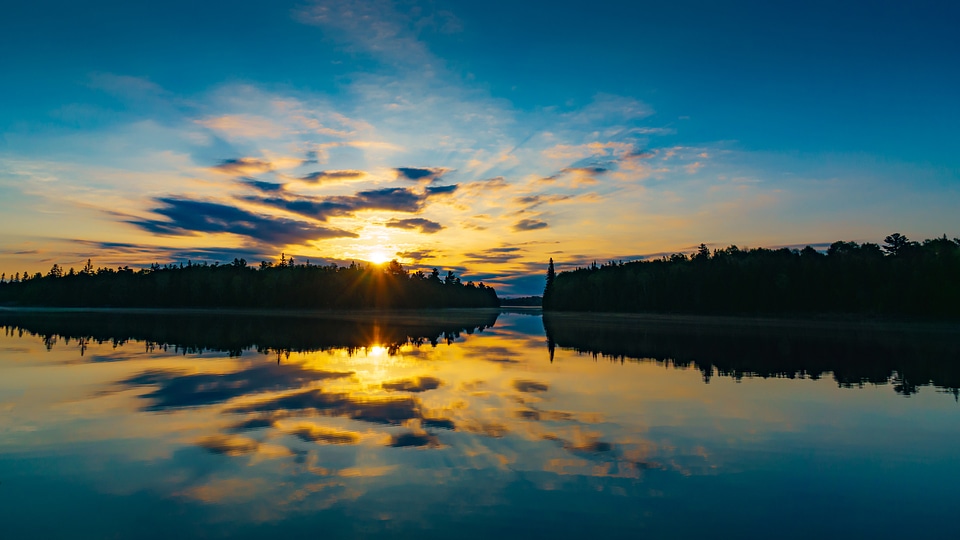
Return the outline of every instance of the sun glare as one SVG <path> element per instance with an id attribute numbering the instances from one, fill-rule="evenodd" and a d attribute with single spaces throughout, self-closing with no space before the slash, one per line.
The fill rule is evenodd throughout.
<path id="1" fill-rule="evenodd" d="M 370 262 L 378 265 L 386 262 L 390 260 L 389 255 L 382 251 L 377 250 L 369 253 L 368 257 Z"/>

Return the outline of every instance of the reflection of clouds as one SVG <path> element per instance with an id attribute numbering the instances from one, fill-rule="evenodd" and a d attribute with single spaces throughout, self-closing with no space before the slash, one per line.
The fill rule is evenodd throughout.
<path id="1" fill-rule="evenodd" d="M 545 392 L 549 390 L 549 386 L 548 384 L 531 380 L 515 380 L 513 383 L 513 387 L 518 391 L 526 393 L 534 393 Z"/>
<path id="2" fill-rule="evenodd" d="M 405 421 L 421 417 L 419 400 L 409 397 L 387 398 L 353 397 L 345 393 L 328 393 L 318 389 L 289 394 L 246 405 L 236 406 L 228 411 L 238 413 L 290 411 L 311 412 L 332 416 L 341 416 L 373 423 L 390 424 L 399 424 Z"/>
<path id="3" fill-rule="evenodd" d="M 422 392 L 438 388 L 442 383 L 438 378 L 426 376 L 385 382 L 381 385 L 385 390 L 411 392 Z"/>
<path id="4" fill-rule="evenodd" d="M 158 410 L 209 405 L 220 403 L 239 397 L 261 392 L 282 390 L 300 387 L 315 381 L 348 377 L 352 372 L 330 372 L 308 369 L 298 364 L 267 364 L 248 368 L 237 372 L 217 374 L 203 373 L 190 374 L 166 370 L 154 370 L 146 371 L 125 380 L 123 384 L 131 386 L 146 385 L 157 385 L 159 388 L 141 397 L 154 401 L 147 410 Z"/>
<path id="5" fill-rule="evenodd" d="M 425 432 L 420 433 L 410 432 L 406 432 L 392 436 L 390 441 L 389 446 L 394 447 L 440 447 L 439 438 Z"/>
<path id="6" fill-rule="evenodd" d="M 522 409 L 514 411 L 514 416 L 520 419 L 534 421 L 543 421 L 556 422 L 573 421 L 576 417 L 572 413 L 561 411 L 554 411 L 532 409 Z"/>
<path id="7" fill-rule="evenodd" d="M 228 478 L 210 481 L 206 484 L 188 488 L 176 494 L 176 495 L 193 499 L 207 503 L 235 503 L 253 500 L 260 496 L 266 486 L 266 481 L 259 479 Z"/>
<path id="8" fill-rule="evenodd" d="M 437 428 L 450 430 L 454 430 L 456 427 L 455 423 L 451 420 L 442 418 L 423 418 L 421 421 L 422 426 L 426 428 Z"/>
<path id="9" fill-rule="evenodd" d="M 506 425 L 500 422 L 494 421 L 488 421 L 477 419 L 468 419 L 458 424 L 458 429 L 464 431 L 471 433 L 480 434 L 488 437 L 497 438 L 501 438 L 507 435 L 510 431 Z"/>
<path id="10" fill-rule="evenodd" d="M 632 397 L 608 410 L 593 391 L 616 383 L 633 388 L 639 379 L 621 377 L 624 367 L 578 360 L 571 354 L 551 366 L 543 353 L 543 342 L 505 324 L 479 335 L 466 335 L 450 348 L 408 345 L 376 356 L 342 348 L 290 353 L 279 366 L 264 357 L 244 354 L 237 358 L 160 357 L 163 368 L 122 377 L 126 387 L 142 385 L 151 409 L 169 413 L 140 418 L 182 418 L 196 433 L 188 439 L 208 454 L 194 463 L 176 461 L 189 472 L 171 482 L 179 495 L 223 506 L 215 510 L 239 522 L 275 519 L 331 507 L 348 508 L 358 499 L 376 501 L 392 488 L 447 493 L 450 488 L 498 502 L 517 474 L 530 474 L 532 490 L 539 486 L 607 488 L 610 477 L 634 483 L 651 470 L 662 470 L 662 474 L 711 474 L 709 466 L 724 462 L 708 444 L 709 453 L 672 434 L 658 434 L 653 445 Z M 229 493 L 230 480 L 270 478 L 252 499 Z M 255 502 L 263 507 L 246 512 L 229 506 Z M 181 458 L 197 459 L 201 452 L 172 452 Z M 507 369 L 495 359 L 518 359 Z M 197 409 L 182 412 L 181 407 L 205 407 L 202 420 Z M 613 378 L 594 378 L 599 370 Z M 467 474 L 484 480 L 470 484 Z M 123 369 L 122 363 L 112 363 L 106 368 Z M 610 420 L 604 421 L 597 409 L 603 410 Z M 223 461 L 211 471 L 211 460 Z M 620 387 L 610 391 L 625 397 Z M 201 436 L 213 429 L 221 434 Z M 630 483 L 620 483 L 631 494 Z M 626 366 L 632 371 L 645 366 Z"/>
<path id="11" fill-rule="evenodd" d="M 240 436 L 220 435 L 213 435 L 197 440 L 197 445 L 213 453 L 234 456 L 249 454 L 255 452 L 261 444 L 258 441 Z"/>
<path id="12" fill-rule="evenodd" d="M 359 434 L 352 432 L 334 430 L 320 427 L 313 424 L 301 424 L 289 432 L 291 434 L 306 442 L 313 442 L 329 444 L 356 444 L 360 439 Z"/>

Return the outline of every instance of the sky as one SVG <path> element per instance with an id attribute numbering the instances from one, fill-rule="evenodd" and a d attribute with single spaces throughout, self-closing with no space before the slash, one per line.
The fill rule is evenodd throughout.
<path id="1" fill-rule="evenodd" d="M 560 271 L 595 261 L 634 260 L 693 250 L 702 242 L 713 248 L 825 245 L 837 240 L 880 242 L 895 231 L 914 239 L 960 236 L 960 69 L 960 4 L 949 2 L 486 1 L 482 2 L 363 1 L 173 2 L 22 2 L 3 6 L 0 38 L 0 272 L 46 272 L 54 262 L 64 267 L 140 265 L 184 261 L 277 260 L 282 254 L 318 264 L 397 260 L 411 269 L 453 269 L 465 279 L 494 285 L 502 296 L 539 294 L 550 257 Z"/>

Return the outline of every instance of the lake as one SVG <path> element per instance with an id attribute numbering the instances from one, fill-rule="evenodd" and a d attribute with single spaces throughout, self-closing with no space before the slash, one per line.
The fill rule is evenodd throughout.
<path id="1" fill-rule="evenodd" d="M 960 333 L 955 325 L 594 315 L 547 315 L 537 311 L 457 310 L 420 313 L 244 313 L 0 310 L 0 521 L 3 538 L 268 538 L 393 536 L 435 538 L 643 536 L 653 538 L 955 537 L 960 491 Z"/>

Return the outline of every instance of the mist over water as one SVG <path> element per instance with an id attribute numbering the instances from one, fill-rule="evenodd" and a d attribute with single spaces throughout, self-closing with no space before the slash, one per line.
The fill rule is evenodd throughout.
<path id="1" fill-rule="evenodd" d="M 449 310 L 409 313 L 372 312 L 326 313 L 43 311 L 0 311 L 0 514 L 9 537 L 264 538 L 284 535 L 444 537 L 627 535 L 688 537 L 719 534 L 750 538 L 949 536 L 953 528 L 960 428 L 960 354 L 956 328 L 865 324 L 842 325 L 628 316 L 540 315 L 539 311 Z"/>

